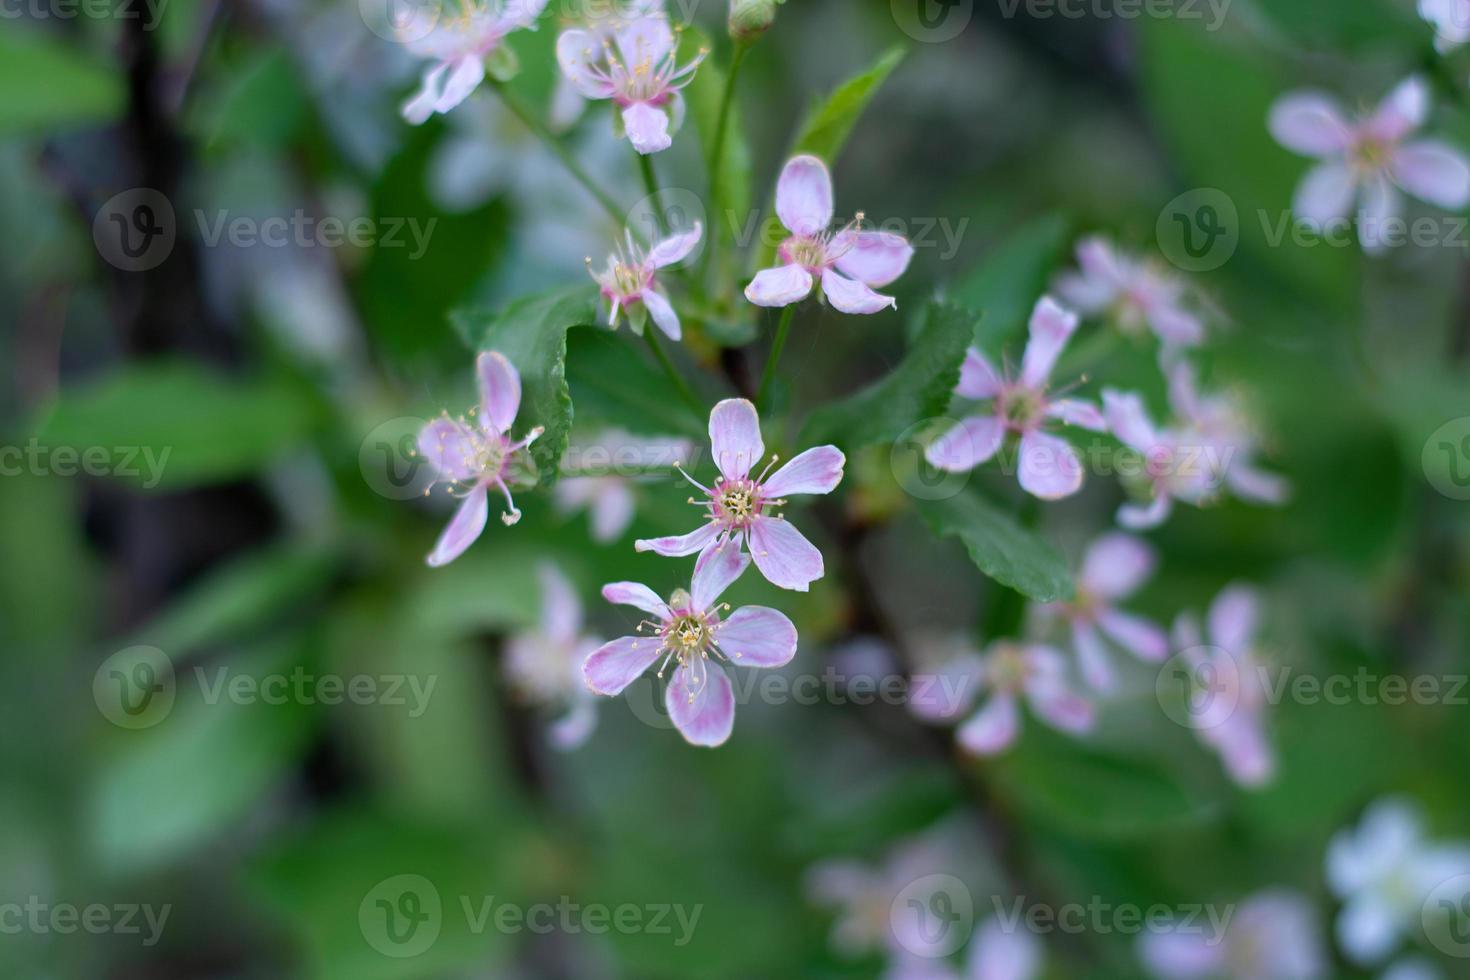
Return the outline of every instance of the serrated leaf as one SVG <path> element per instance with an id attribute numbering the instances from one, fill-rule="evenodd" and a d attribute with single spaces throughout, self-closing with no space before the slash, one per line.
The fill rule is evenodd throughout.
<path id="1" fill-rule="evenodd" d="M 556 481 L 559 465 L 569 443 L 573 410 L 566 374 L 567 331 L 573 327 L 594 325 L 598 319 L 596 290 L 590 286 L 574 286 L 517 300 L 499 313 L 460 311 L 450 315 L 456 327 L 480 351 L 497 351 L 507 357 L 519 373 L 522 386 L 522 400 L 514 431 L 518 434 L 540 424 L 545 430 L 533 447 L 541 485 L 546 486 Z"/>
<path id="2" fill-rule="evenodd" d="M 813 412 L 805 426 L 800 442 L 801 446 L 832 442 L 849 451 L 895 439 L 917 422 L 943 414 L 958 381 L 961 363 L 974 332 L 978 315 L 954 304 L 934 300 L 924 311 L 920 332 L 898 366 L 886 377 L 846 399 Z"/>
<path id="3" fill-rule="evenodd" d="M 6 95 L 0 106 L 0 134 L 34 131 L 51 131 L 110 120 L 120 113 L 126 100 L 121 74 L 49 32 L 19 28 L 11 24 L 0 35 L 0 88 Z"/>
<path id="4" fill-rule="evenodd" d="M 1047 602 L 1068 597 L 1074 592 L 1069 567 L 1059 552 L 1035 533 L 1023 527 L 1010 516 L 974 492 L 962 490 L 949 498 L 921 502 L 918 507 L 937 535 L 958 538 L 965 546 L 975 564 L 988 576 L 1038 602 Z"/>
<path id="5" fill-rule="evenodd" d="M 704 438 L 707 431 L 707 421 L 696 417 L 680 399 L 670 398 L 669 381 L 635 350 L 626 338 L 605 330 L 578 331 L 569 338 L 568 378 L 583 425 L 589 417 L 599 423 L 635 432 L 668 432 Z"/>

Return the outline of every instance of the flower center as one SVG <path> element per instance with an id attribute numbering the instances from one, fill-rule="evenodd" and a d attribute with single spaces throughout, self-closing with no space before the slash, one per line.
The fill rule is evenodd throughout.
<path id="1" fill-rule="evenodd" d="M 618 262 L 613 265 L 612 274 L 613 285 L 617 292 L 624 296 L 629 296 L 642 292 L 646 285 L 643 265 L 622 262 Z"/>
<path id="2" fill-rule="evenodd" d="M 988 667 L 988 680 L 996 689 L 1014 692 L 1020 690 L 1028 673 L 1024 650 L 1020 647 L 1013 644 L 1006 643 L 998 646 L 992 655 Z"/>
<path id="3" fill-rule="evenodd" d="M 1381 139 L 1369 137 L 1358 142 L 1354 148 L 1353 161 L 1357 169 L 1366 173 L 1375 173 L 1385 168 L 1391 160 L 1394 145 Z"/>
<path id="4" fill-rule="evenodd" d="M 744 527 L 760 514 L 763 504 L 757 487 L 751 480 L 739 480 L 717 486 L 715 497 L 716 511 L 726 523 L 736 527 Z"/>
<path id="5" fill-rule="evenodd" d="M 815 273 L 825 268 L 828 259 L 827 252 L 827 242 L 824 237 L 807 237 L 800 236 L 789 239 L 781 248 L 789 262 L 799 265 L 811 272 Z"/>
<path id="6" fill-rule="evenodd" d="M 1008 427 L 1015 431 L 1023 431 L 1033 428 L 1040 422 L 1045 406 L 1044 398 L 1035 390 L 1024 387 L 1018 387 L 1005 392 L 1001 399 L 1001 413 Z"/>

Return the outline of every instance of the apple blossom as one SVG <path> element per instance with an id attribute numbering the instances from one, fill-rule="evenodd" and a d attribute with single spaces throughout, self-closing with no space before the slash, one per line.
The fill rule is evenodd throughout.
<path id="1" fill-rule="evenodd" d="M 449 16 L 416 8 L 416 14 L 398 29 L 402 42 L 412 54 L 434 63 L 424 73 L 419 91 L 401 108 L 404 119 L 413 124 L 421 124 L 436 113 L 447 113 L 465 100 L 484 81 L 487 59 L 509 50 L 502 48 L 503 39 L 514 30 L 531 28 L 544 10 L 549 0 L 481 0 Z M 431 24 L 424 18 L 435 18 Z"/>
<path id="2" fill-rule="evenodd" d="M 684 260 L 698 244 L 702 236 L 702 226 L 697 221 L 691 230 L 671 236 L 657 243 L 646 252 L 634 241 L 631 231 L 625 231 L 625 240 L 608 258 L 606 268 L 601 272 L 592 272 L 590 256 L 586 261 L 590 272 L 599 285 L 602 297 L 609 302 L 609 327 L 616 327 L 620 313 L 626 313 L 634 333 L 642 335 L 647 315 L 672 340 L 680 340 L 682 334 L 680 320 L 668 298 L 659 287 L 656 277 L 657 271 Z"/>

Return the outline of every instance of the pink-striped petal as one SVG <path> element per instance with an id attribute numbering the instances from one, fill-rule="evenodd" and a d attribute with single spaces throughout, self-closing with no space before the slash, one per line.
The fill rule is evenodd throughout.
<path id="1" fill-rule="evenodd" d="M 764 516 L 754 522 L 749 531 L 749 547 L 754 562 L 765 578 L 778 587 L 804 592 L 808 590 L 810 583 L 824 576 L 824 565 L 821 553 L 797 529 L 784 519 Z"/>
<path id="2" fill-rule="evenodd" d="M 629 605 L 656 616 L 663 620 L 672 619 L 672 613 L 665 601 L 644 584 L 624 581 L 606 584 L 601 591 L 604 599 L 611 603 L 621 605 Z"/>
<path id="3" fill-rule="evenodd" d="M 770 498 L 778 498 L 796 494 L 826 494 L 834 490 L 844 476 L 845 455 L 834 446 L 828 445 L 809 449 L 790 460 L 768 478 L 762 486 L 763 496 Z"/>
<path id="4" fill-rule="evenodd" d="M 685 535 L 646 539 L 640 539 L 635 542 L 635 550 L 639 552 L 651 551 L 667 557 L 681 557 L 701 552 L 715 540 L 720 531 L 721 525 L 716 522 L 710 522 Z"/>
<path id="5" fill-rule="evenodd" d="M 813 236 L 825 230 L 833 219 L 833 193 L 830 175 L 824 163 L 814 156 L 801 155 L 791 159 L 785 166 L 778 180 L 776 196 L 777 214 L 785 227 L 798 235 Z"/>
<path id="6" fill-rule="evenodd" d="M 480 354 L 476 359 L 483 425 L 503 434 L 509 431 L 515 420 L 521 400 L 521 384 L 517 371 L 507 358 L 498 352 L 491 351 Z"/>
<path id="7" fill-rule="evenodd" d="M 698 669 L 681 666 L 676 669 L 666 692 L 665 702 L 669 715 L 675 726 L 690 744 L 705 747 L 716 747 L 727 741 L 733 729 L 735 704 L 731 683 L 722 668 L 704 662 Z"/>
<path id="8" fill-rule="evenodd" d="M 718 626 L 717 639 L 720 648 L 736 665 L 760 668 L 775 668 L 789 663 L 795 655 L 798 639 L 796 628 L 788 617 L 774 609 L 758 606 L 747 606 L 737 610 Z"/>
<path id="9" fill-rule="evenodd" d="M 722 594 L 744 573 L 751 559 L 743 553 L 738 540 L 729 539 L 710 547 L 701 553 L 692 576 L 691 595 L 695 610 L 702 612 L 710 611 Z"/>
<path id="10" fill-rule="evenodd" d="M 709 434 L 715 462 L 721 473 L 728 480 L 743 479 L 752 467 L 765 455 L 758 413 L 753 403 L 745 399 L 725 399 L 714 405 L 709 420 Z"/>
<path id="11" fill-rule="evenodd" d="M 968 417 L 942 435 L 927 447 L 925 457 L 929 463 L 939 469 L 951 472 L 965 472 L 990 459 L 999 450 L 1005 435 L 1004 423 L 996 416 L 977 415 Z"/>
<path id="12" fill-rule="evenodd" d="M 658 638 L 646 636 L 626 636 L 606 643 L 589 655 L 583 666 L 584 679 L 588 688 L 595 693 L 608 696 L 616 696 L 641 677 L 660 657 L 660 644 Z"/>
<path id="13" fill-rule="evenodd" d="M 442 567 L 461 555 L 484 531 L 488 516 L 487 488 L 481 484 L 473 488 L 463 500 L 426 560 L 430 567 Z"/>

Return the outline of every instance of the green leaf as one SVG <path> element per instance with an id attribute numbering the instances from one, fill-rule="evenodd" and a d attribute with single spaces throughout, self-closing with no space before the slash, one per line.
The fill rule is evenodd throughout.
<path id="1" fill-rule="evenodd" d="M 296 138 L 307 119 L 307 108 L 302 81 L 297 75 L 289 55 L 282 47 L 271 47 L 253 53 L 248 61 L 237 66 L 227 74 L 224 83 L 195 114 L 194 124 L 210 152 L 237 150 L 243 144 L 280 150 Z"/>
<path id="2" fill-rule="evenodd" d="M 0 89 L 6 96 L 0 103 L 0 136 L 21 132 L 47 132 L 108 121 L 120 114 L 126 99 L 121 74 L 70 44 L 60 41 L 52 33 L 19 28 L 11 24 L 0 35 Z"/>
<path id="3" fill-rule="evenodd" d="M 37 441 L 48 450 L 47 465 L 59 475 L 68 475 L 60 467 L 110 475 L 151 490 L 226 481 L 256 471 L 298 444 L 311 427 L 312 408 L 298 391 L 268 380 L 236 380 L 192 363 L 165 361 L 135 365 L 100 381 L 64 390 L 39 429 Z M 63 452 L 72 458 L 63 465 Z"/>
<path id="4" fill-rule="evenodd" d="M 628 337 L 606 330 L 585 330 L 572 333 L 568 339 L 567 376 L 582 425 L 589 419 L 639 434 L 683 434 L 703 438 L 706 431 L 706 420 L 696 418 L 679 398 L 670 398 L 668 379 L 634 349 Z"/>
<path id="5" fill-rule="evenodd" d="M 739 216 L 748 215 L 751 205 L 751 154 L 736 98 L 730 108 L 720 166 L 720 194 L 721 210 Z M 685 91 L 690 114 L 699 133 L 708 172 L 713 172 L 715 162 L 713 157 L 718 119 L 728 76 L 724 68 L 707 60 Z M 708 46 L 707 40 L 695 29 L 684 31 L 684 46 Z M 717 226 L 708 230 L 706 234 L 725 233 L 725 229 Z M 710 215 L 710 224 L 724 221 L 720 215 Z"/>
<path id="6" fill-rule="evenodd" d="M 947 407 L 966 351 L 974 333 L 977 314 L 954 304 L 934 300 L 924 310 L 920 332 L 900 363 L 889 375 L 852 396 L 814 411 L 803 430 L 801 446 L 831 442 L 849 451 L 877 443 L 893 441 L 918 421 L 941 415 Z"/>
<path id="7" fill-rule="evenodd" d="M 1048 215 L 1021 227 L 997 246 L 971 275 L 953 290 L 952 299 L 981 313 L 984 319 L 977 325 L 974 342 L 984 350 L 994 352 L 1020 334 L 1037 300 L 1046 292 L 1050 278 L 1067 240 L 1069 229 L 1067 221 L 1061 215 Z"/>
<path id="8" fill-rule="evenodd" d="M 555 482 L 560 461 L 568 445 L 574 410 L 566 377 L 567 330 L 575 326 L 591 326 L 597 323 L 597 294 L 591 285 L 570 287 L 524 298 L 495 314 L 462 310 L 452 315 L 456 328 L 480 351 L 498 351 L 509 359 L 521 376 L 522 400 L 515 430 L 519 434 L 538 424 L 546 429 L 533 447 L 542 486 Z"/>
<path id="9" fill-rule="evenodd" d="M 1074 590 L 1067 563 L 1055 548 L 974 492 L 962 490 L 947 498 L 920 502 L 919 508 L 937 535 L 958 538 L 965 546 L 976 565 L 988 576 L 1038 602 L 1046 602 L 1069 597 Z"/>

